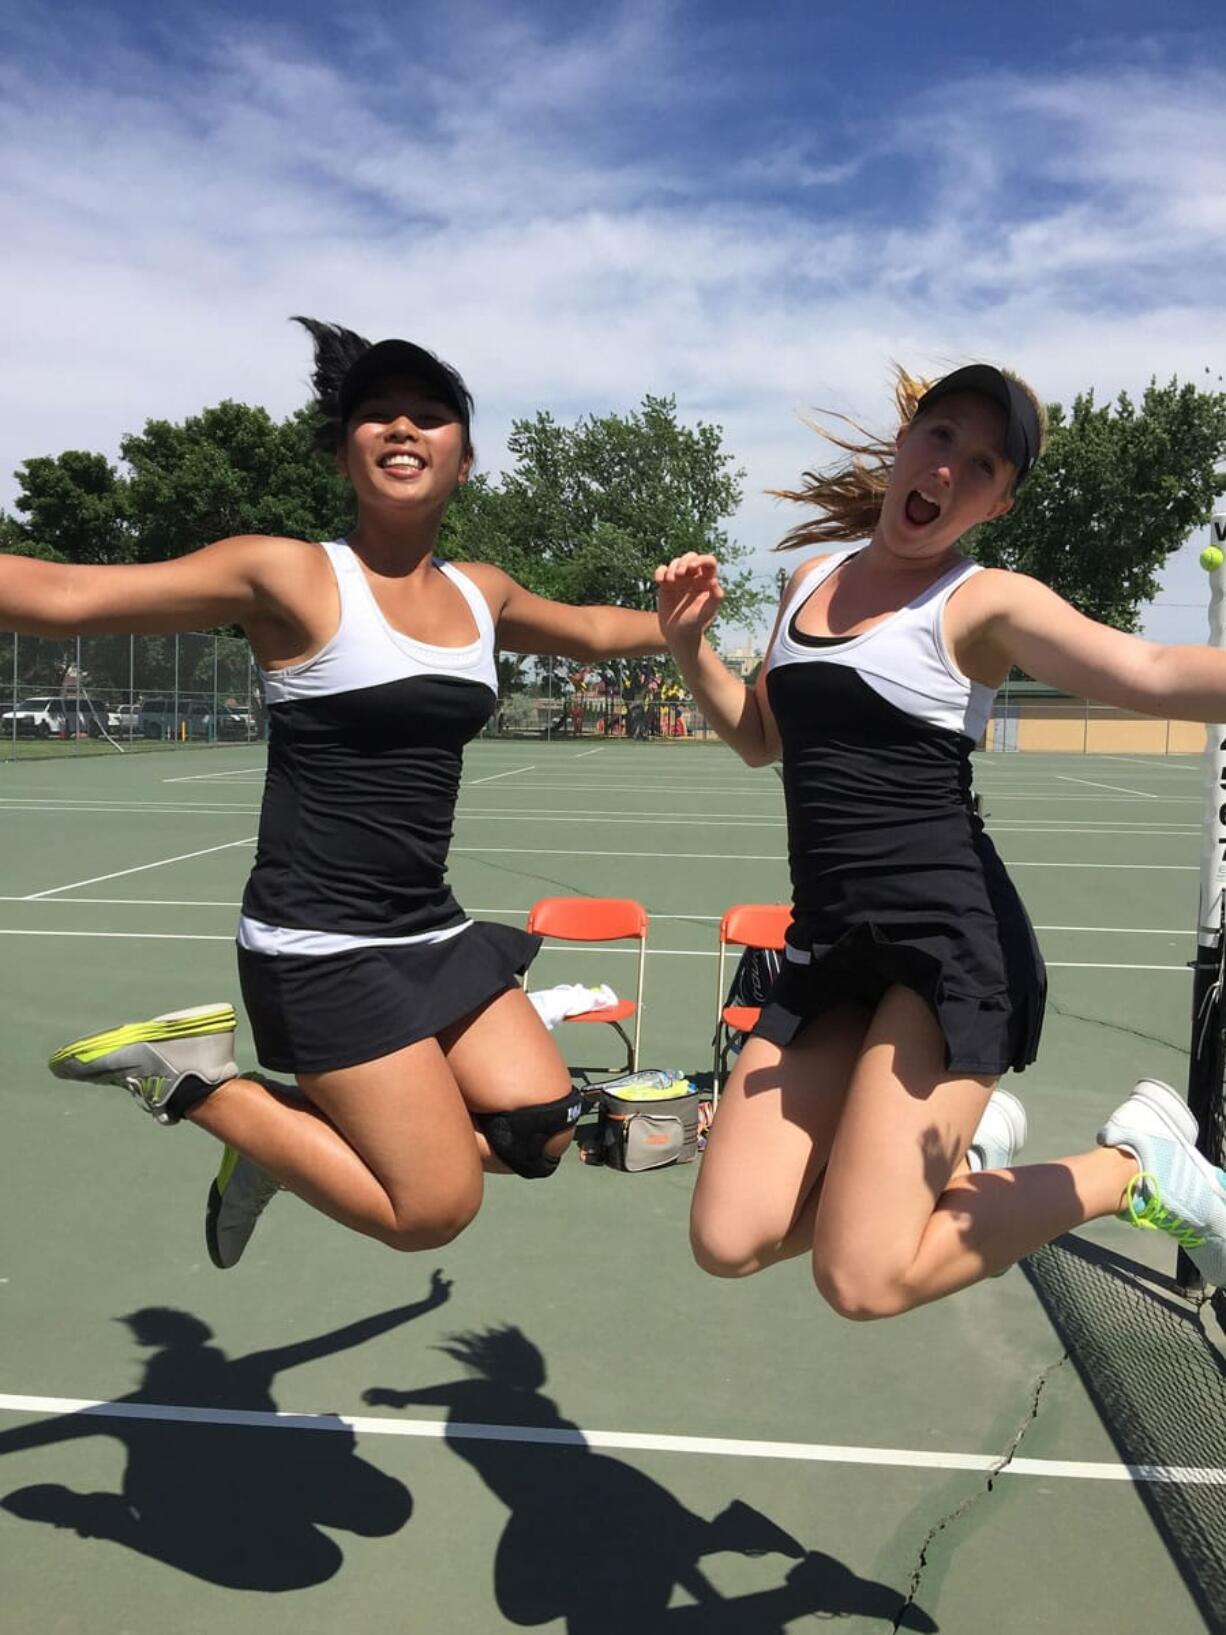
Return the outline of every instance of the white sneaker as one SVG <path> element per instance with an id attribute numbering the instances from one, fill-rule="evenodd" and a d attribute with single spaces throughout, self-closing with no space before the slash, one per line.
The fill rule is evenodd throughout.
<path id="1" fill-rule="evenodd" d="M 991 1095 L 967 1149 L 967 1162 L 972 1171 L 997 1170 L 1011 1167 L 1024 1146 L 1027 1134 L 1027 1121 L 1024 1107 L 1018 1098 L 1008 1091 L 996 1089 Z M 989 1275 L 996 1278 L 1003 1276 L 1011 1267 L 1006 1265 Z"/>
<path id="2" fill-rule="evenodd" d="M 1140 1080 L 1127 1100 L 1116 1109 L 1096 1137 L 1100 1145 L 1121 1148 L 1136 1158 L 1141 1172 L 1129 1185 L 1120 1218 L 1140 1228 L 1165 1232 L 1185 1250 L 1207 1283 L 1226 1287 L 1226 1172 L 1217 1167 L 1196 1148 L 1197 1128 L 1193 1115 L 1178 1094 L 1159 1080 Z"/>
<path id="3" fill-rule="evenodd" d="M 1024 1107 L 1017 1097 L 1005 1090 L 996 1089 L 992 1093 L 967 1150 L 967 1159 L 972 1169 L 993 1170 L 1011 1167 L 1024 1146 L 1027 1135 L 1027 1121 Z"/>

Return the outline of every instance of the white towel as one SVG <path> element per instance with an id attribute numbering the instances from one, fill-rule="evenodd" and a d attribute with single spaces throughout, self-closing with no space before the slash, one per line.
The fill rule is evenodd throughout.
<path id="1" fill-rule="evenodd" d="M 590 987 L 578 984 L 561 984 L 547 989 L 530 991 L 528 997 L 547 1029 L 551 1030 L 567 1017 L 586 1012 L 612 1008 L 618 1003 L 617 996 L 607 984 Z"/>

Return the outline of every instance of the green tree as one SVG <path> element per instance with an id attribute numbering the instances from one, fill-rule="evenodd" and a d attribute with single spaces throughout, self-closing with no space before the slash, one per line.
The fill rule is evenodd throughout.
<path id="1" fill-rule="evenodd" d="M 49 551 L 60 560 L 98 564 L 133 560 L 133 534 L 127 513 L 127 484 L 110 462 L 100 454 L 71 450 L 54 457 L 35 457 L 24 462 L 16 473 L 20 487 L 15 506 L 26 520 L 19 524 L 8 518 L 4 550 L 15 550 L 23 543 L 27 548 L 20 554 L 43 554 Z M 15 529 L 22 537 L 16 540 L 8 537 Z"/>
<path id="2" fill-rule="evenodd" d="M 312 415 L 306 408 L 278 423 L 261 408 L 227 401 L 178 423 L 155 419 L 121 441 L 121 456 L 129 474 L 123 475 L 101 455 L 76 451 L 26 461 L 17 472 L 20 489 L 15 505 L 25 521 L 5 517 L 0 524 L 0 548 L 88 563 L 152 561 L 181 555 L 213 540 L 244 532 L 312 538 L 337 537 L 353 526 L 353 504 L 350 486 L 312 450 Z"/>
<path id="3" fill-rule="evenodd" d="M 154 560 L 179 555 L 219 538 L 245 533 L 328 539 L 347 532 L 355 520 L 350 486 L 312 450 L 310 410 L 303 410 L 277 423 L 262 408 L 226 401 L 180 423 L 150 420 L 141 434 L 127 436 L 120 451 L 132 474 L 128 484 L 128 506 L 138 537 L 138 560 Z"/>
<path id="4" fill-rule="evenodd" d="M 1172 381 L 1163 387 L 1151 381 L 1138 406 L 1124 393 L 1111 405 L 1097 406 L 1092 392 L 1078 395 L 1067 418 L 1060 404 L 1049 407 L 1050 446 L 1024 485 L 1012 512 L 969 537 L 969 552 L 985 564 L 1019 570 L 1042 580 L 1088 616 L 1129 632 L 1138 629 L 1142 607 L 1157 595 L 1161 566 L 1195 529 L 1209 521 L 1215 499 L 1226 491 L 1226 475 L 1216 469 L 1226 454 L 1226 394 Z"/>
<path id="5" fill-rule="evenodd" d="M 514 422 L 508 445 L 514 464 L 499 484 L 472 484 L 447 516 L 443 544 L 457 558 L 493 560 L 538 593 L 577 603 L 609 603 L 646 609 L 655 606 L 654 569 L 658 563 L 690 549 L 719 556 L 726 590 L 725 615 L 732 623 L 745 623 L 766 599 L 744 564 L 749 552 L 731 540 L 722 525 L 740 503 L 742 474 L 722 447 L 721 428 L 703 423 L 690 427 L 679 424 L 674 399 L 646 396 L 638 412 L 585 417 L 565 426 L 546 412 Z"/>

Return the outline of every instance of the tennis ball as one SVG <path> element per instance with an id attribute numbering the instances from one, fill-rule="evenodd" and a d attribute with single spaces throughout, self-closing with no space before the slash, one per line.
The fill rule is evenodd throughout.
<path id="1" fill-rule="evenodd" d="M 1221 567 L 1226 560 L 1226 555 L 1221 548 L 1211 545 L 1204 548 L 1200 554 L 1200 565 L 1207 571 L 1213 571 Z"/>

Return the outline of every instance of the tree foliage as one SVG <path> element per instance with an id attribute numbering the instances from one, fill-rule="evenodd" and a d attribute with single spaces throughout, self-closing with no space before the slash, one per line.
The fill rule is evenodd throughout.
<path id="1" fill-rule="evenodd" d="M 1215 499 L 1226 490 L 1226 475 L 1217 469 L 1226 453 L 1226 394 L 1172 381 L 1163 387 L 1151 382 L 1137 405 L 1124 393 L 1112 405 L 1098 406 L 1091 391 L 1077 397 L 1067 418 L 1060 404 L 1049 407 L 1050 442 L 1021 491 L 1013 511 L 968 537 L 968 551 L 984 564 L 1019 570 L 1040 579 L 1090 617 L 1130 632 L 1139 628 L 1142 607 L 1157 595 L 1161 566 L 1195 529 L 1209 521 Z"/>
<path id="2" fill-rule="evenodd" d="M 334 537 L 352 526 L 353 508 L 349 486 L 312 452 L 307 409 L 276 423 L 263 409 L 226 401 L 178 424 L 156 419 L 121 441 L 121 454 L 129 474 L 124 476 L 101 455 L 77 451 L 27 460 L 17 471 L 20 490 L 15 506 L 25 520 L 8 519 L 14 538 L 3 542 L 6 549 L 38 546 L 66 560 L 86 563 L 143 562 L 178 556 L 219 538 L 247 532 L 312 538 Z"/>
<path id="3" fill-rule="evenodd" d="M 749 552 L 731 540 L 722 525 L 740 503 L 742 474 L 722 447 L 721 428 L 703 423 L 690 427 L 678 423 L 675 400 L 648 395 L 636 412 L 584 417 L 566 426 L 546 412 L 514 422 L 507 444 L 514 463 L 498 485 L 473 482 L 449 514 L 442 543 L 457 560 L 493 560 L 537 593 L 573 603 L 607 603 L 642 609 L 655 606 L 654 570 L 658 563 L 689 550 L 714 553 L 720 559 L 726 592 L 725 615 L 733 623 L 745 623 L 765 599 L 744 564 Z"/>

